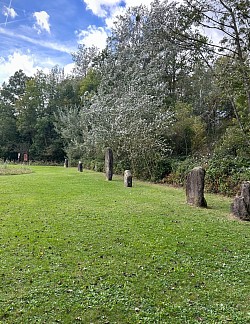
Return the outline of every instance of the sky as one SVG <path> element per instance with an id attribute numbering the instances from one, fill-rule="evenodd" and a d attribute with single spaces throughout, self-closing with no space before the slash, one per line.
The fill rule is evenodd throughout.
<path id="1" fill-rule="evenodd" d="M 53 66 L 58 65 L 65 68 L 65 74 L 70 73 L 73 66 L 71 53 L 76 52 L 79 44 L 84 44 L 88 47 L 94 45 L 101 49 L 105 47 L 106 38 L 115 17 L 128 7 L 142 4 L 149 5 L 152 0 L 142 0 L 138 1 L 130 0 L 53 0 L 0 0 L 0 85 L 16 72 L 17 70 L 21 69 L 29 76 L 34 75 L 37 70 L 43 70 L 46 74 Z"/>

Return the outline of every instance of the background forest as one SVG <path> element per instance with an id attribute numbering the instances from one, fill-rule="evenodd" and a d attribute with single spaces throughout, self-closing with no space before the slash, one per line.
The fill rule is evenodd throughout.
<path id="1" fill-rule="evenodd" d="M 103 166 L 103 153 L 106 147 L 112 147 L 114 155 L 116 173 L 121 172 L 125 169 L 131 169 L 134 175 L 140 178 L 180 185 L 184 184 L 186 172 L 195 165 L 203 165 L 207 171 L 207 190 L 227 194 L 234 194 L 241 179 L 250 179 L 250 130 L 249 126 L 250 104 L 250 67 L 249 62 L 250 40 L 250 1 L 218 0 L 201 1 L 197 0 L 186 0 L 181 4 L 173 2 L 154 0 L 150 9 L 142 6 L 130 8 L 123 16 L 118 17 L 107 41 L 106 49 L 100 52 L 95 47 L 87 48 L 82 45 L 72 55 L 75 66 L 72 76 L 65 76 L 62 68 L 54 67 L 48 75 L 39 70 L 33 77 L 26 76 L 22 70 L 17 71 L 0 89 L 0 155 L 2 159 L 17 160 L 17 153 L 28 153 L 31 161 L 62 163 L 67 156 L 72 166 L 81 158 L 85 166 L 101 172 Z M 209 36 L 216 32 L 216 41 Z"/>

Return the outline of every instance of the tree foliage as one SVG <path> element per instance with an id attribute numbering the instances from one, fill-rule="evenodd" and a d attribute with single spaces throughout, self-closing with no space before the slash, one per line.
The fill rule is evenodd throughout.
<path id="1" fill-rule="evenodd" d="M 75 67 L 73 75 L 67 78 L 59 67 L 54 67 L 48 75 L 38 71 L 32 78 L 28 78 L 22 71 L 18 71 L 2 86 L 0 101 L 0 118 L 2 138 L 0 145 L 2 155 L 22 149 L 27 150 L 38 160 L 63 159 L 64 155 L 63 148 L 70 159 L 101 160 L 106 147 L 112 147 L 116 163 L 116 170 L 121 171 L 128 167 L 137 176 L 150 179 L 159 178 L 170 171 L 169 162 L 170 158 L 200 157 L 201 155 L 226 154 L 248 157 L 249 153 L 243 146 L 248 146 L 250 139 L 249 117 L 250 111 L 249 28 L 250 10 L 249 1 L 222 0 L 214 1 L 186 0 L 180 3 L 154 0 L 150 7 L 140 6 L 131 7 L 121 16 L 117 17 L 109 36 L 105 50 L 99 53 L 95 47 L 87 48 L 82 44 L 72 56 Z M 209 36 L 212 31 L 220 38 L 215 41 Z"/>

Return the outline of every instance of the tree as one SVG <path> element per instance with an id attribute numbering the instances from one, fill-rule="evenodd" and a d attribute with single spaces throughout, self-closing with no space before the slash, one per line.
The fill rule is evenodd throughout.
<path id="1" fill-rule="evenodd" d="M 16 124 L 16 120 L 15 116 L 12 111 L 7 105 L 0 101 L 0 157 L 6 159 L 17 159 L 18 134 L 17 131 Z"/>
<path id="2" fill-rule="evenodd" d="M 28 152 L 31 159 L 42 160 L 62 160 L 64 156 L 62 147 L 63 143 L 59 141 L 58 136 L 54 128 L 54 114 L 59 104 L 58 93 L 58 84 L 62 81 L 61 73 L 62 72 L 56 69 L 52 70 L 49 76 L 38 70 L 34 77 L 27 79 L 22 94 L 15 101 L 13 106 L 15 113 L 16 124 L 19 136 L 19 142 L 17 146 L 18 152 Z"/>
<path id="3" fill-rule="evenodd" d="M 100 83 L 100 74 L 98 70 L 93 68 L 89 69 L 86 75 L 80 82 L 80 88 L 79 92 L 81 96 L 89 96 L 93 95 L 98 92 L 97 91 L 98 87 Z"/>
<path id="4" fill-rule="evenodd" d="M 59 119 L 63 121 L 64 127 L 61 131 L 62 136 L 67 139 L 68 147 L 83 154 L 99 154 L 107 146 L 112 147 L 116 158 L 123 165 L 133 170 L 135 174 L 145 177 L 154 178 L 154 170 L 157 169 L 157 164 L 168 156 L 171 152 L 170 139 L 170 127 L 174 121 L 175 105 L 176 101 L 187 98 L 187 84 L 197 57 L 194 52 L 194 46 L 190 49 L 182 45 L 179 39 L 175 38 L 172 31 L 173 27 L 192 32 L 192 20 L 187 21 L 176 15 L 178 5 L 165 2 L 154 1 L 150 10 L 142 6 L 131 8 L 124 15 L 117 18 L 108 41 L 106 49 L 99 55 L 94 58 L 95 66 L 87 71 L 86 61 L 82 59 L 82 67 L 84 71 L 80 90 L 83 96 L 82 105 L 61 115 Z M 85 57 L 88 50 L 82 48 L 82 57 L 79 52 L 78 58 Z M 95 89 L 93 97 L 86 95 L 91 89 Z M 78 130 L 75 129 L 72 119 L 78 124 Z M 69 140 L 72 132 L 72 141 Z"/>
<path id="5" fill-rule="evenodd" d="M 3 83 L 2 87 L 0 91 L 0 131 L 1 135 L 0 140 L 0 153 L 2 157 L 12 159 L 17 159 L 17 154 L 20 150 L 19 141 L 19 136 L 17 126 L 17 120 L 18 112 L 16 108 L 16 102 L 22 98 L 25 92 L 26 87 L 26 83 L 29 79 L 22 70 L 18 70 L 14 75 L 10 77 L 8 83 Z"/>
<path id="6" fill-rule="evenodd" d="M 97 55 L 99 51 L 98 51 L 97 47 L 93 46 L 88 48 L 84 44 L 80 44 L 77 51 L 73 53 L 72 54 L 72 58 L 75 65 L 73 72 L 76 77 L 81 78 L 86 77 L 87 73 L 89 69 L 94 63 L 94 59 Z"/>
<path id="7" fill-rule="evenodd" d="M 8 83 L 3 83 L 3 85 L 1 91 L 1 99 L 4 103 L 8 104 L 13 108 L 16 101 L 20 99 L 23 95 L 25 92 L 26 87 L 26 83 L 29 79 L 22 70 L 21 70 L 14 72 L 14 75 L 9 78 Z"/>
<path id="8" fill-rule="evenodd" d="M 197 0 L 186 0 L 184 9 L 189 17 L 192 17 L 197 26 L 216 31 L 220 37 L 220 41 L 217 44 L 206 39 L 207 46 L 211 52 L 215 53 L 217 62 L 214 66 L 214 73 L 224 97 L 226 97 L 231 106 L 231 110 L 233 110 L 239 127 L 242 131 L 244 137 L 249 136 L 249 132 L 244 115 L 248 120 L 250 113 L 250 68 L 249 64 L 250 44 L 249 24 L 250 14 L 250 1 L 246 0 L 237 1 L 235 0 L 221 0 L 217 1 L 213 0 L 204 2 Z M 217 59 L 222 56 L 225 59 Z"/>
<path id="9" fill-rule="evenodd" d="M 173 154 L 176 156 L 186 156 L 196 155 L 202 153 L 207 153 L 205 148 L 206 146 L 206 139 L 205 124 L 202 120 L 200 116 L 196 116 L 192 114 L 193 109 L 192 106 L 181 102 L 177 102 L 175 106 L 175 121 L 171 127 Z"/>
<path id="10" fill-rule="evenodd" d="M 17 123 L 18 129 L 22 139 L 22 142 L 25 143 L 25 150 L 28 151 L 33 142 L 33 140 L 35 133 L 35 126 L 37 121 L 38 113 L 38 107 L 41 106 L 41 99 L 40 94 L 36 85 L 36 79 L 30 79 L 27 83 L 24 95 L 16 102 L 17 119 Z"/>
<path id="11" fill-rule="evenodd" d="M 84 141 L 85 141 L 84 132 L 85 127 L 86 129 L 86 124 L 82 123 L 82 119 L 80 118 L 80 114 L 79 109 L 75 106 L 71 106 L 73 107 L 68 107 L 68 110 L 62 110 L 64 109 L 59 110 L 56 116 L 55 121 L 55 129 L 61 137 L 63 141 L 65 150 L 69 159 L 73 160 L 80 159 L 85 152 Z M 79 127 L 82 125 L 84 127 Z"/>
<path id="12" fill-rule="evenodd" d="M 234 126 L 236 120 L 247 140 L 249 132 L 247 121 L 249 115 L 248 102 L 248 78 L 249 74 L 247 34 L 248 1 L 212 1 L 187 0 L 182 4 L 171 2 L 154 0 L 149 9 L 143 6 L 132 7 L 123 15 L 118 17 L 108 39 L 106 49 L 100 53 L 90 56 L 91 50 L 82 46 L 74 55 L 76 77 L 74 81 L 78 86 L 78 93 L 81 101 L 75 104 L 69 100 L 60 112 L 58 119 L 57 128 L 67 144 L 67 150 L 76 157 L 94 158 L 102 153 L 105 147 L 112 147 L 116 160 L 123 168 L 131 168 L 135 175 L 153 179 L 162 162 L 172 154 L 183 155 L 197 154 L 201 152 L 210 152 L 229 127 Z M 201 27 L 219 30 L 222 34 L 220 43 L 213 43 L 206 34 L 202 33 Z M 73 93 L 73 88 L 68 87 L 69 93 Z"/>

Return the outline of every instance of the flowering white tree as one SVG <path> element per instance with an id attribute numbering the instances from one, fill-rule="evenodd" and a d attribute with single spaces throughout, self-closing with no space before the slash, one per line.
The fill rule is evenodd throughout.
<path id="1" fill-rule="evenodd" d="M 173 107 L 176 101 L 185 97 L 184 86 L 195 61 L 194 49 L 185 47 L 174 37 L 173 28 L 177 27 L 192 32 L 192 21 L 186 21 L 175 15 L 178 10 L 177 4 L 169 4 L 165 2 L 154 1 L 150 9 L 143 6 L 130 8 L 125 15 L 118 17 L 107 43 L 107 48 L 94 61 L 98 63 L 93 68 L 98 70 L 100 81 L 96 95 L 84 100 L 84 104 L 78 115 L 78 125 L 82 130 L 82 137 L 78 147 L 84 146 L 83 155 L 92 152 L 101 152 L 106 147 L 112 147 L 116 161 L 120 162 L 123 168 L 131 168 L 134 174 L 152 179 L 157 177 L 156 172 L 161 162 L 171 151 L 169 136 L 174 119 Z"/>

